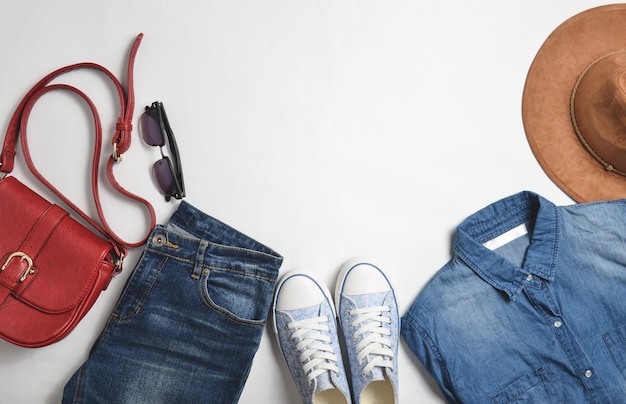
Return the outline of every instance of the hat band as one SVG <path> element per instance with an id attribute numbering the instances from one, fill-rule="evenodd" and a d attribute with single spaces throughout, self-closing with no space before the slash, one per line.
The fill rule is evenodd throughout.
<path id="1" fill-rule="evenodd" d="M 574 130 L 579 140 L 589 154 L 604 167 L 606 171 L 612 172 L 626 177 L 626 172 L 620 170 L 614 167 L 614 165 L 606 161 L 595 152 L 591 146 L 586 140 L 577 122 L 574 104 L 575 97 L 580 83 L 582 79 L 589 69 L 593 67 L 597 63 L 606 58 L 621 53 L 626 53 L 626 49 L 617 51 L 611 52 L 599 57 L 590 63 L 582 72 L 579 76 L 573 88 L 570 98 L 569 108 L 570 110 L 570 115 Z"/>

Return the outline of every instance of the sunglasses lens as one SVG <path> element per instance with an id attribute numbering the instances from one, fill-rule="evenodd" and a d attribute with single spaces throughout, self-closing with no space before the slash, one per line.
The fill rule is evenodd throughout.
<path id="1" fill-rule="evenodd" d="M 140 119 L 141 131 L 142 136 L 144 140 L 148 145 L 155 146 L 163 146 L 164 144 L 163 133 L 162 135 L 158 112 L 156 109 L 151 108 L 142 114 Z"/>
<path id="2" fill-rule="evenodd" d="M 172 165 L 168 157 L 159 160 L 153 165 L 152 170 L 153 178 L 156 185 L 162 194 L 166 196 L 172 196 L 176 194 L 176 188 Z"/>

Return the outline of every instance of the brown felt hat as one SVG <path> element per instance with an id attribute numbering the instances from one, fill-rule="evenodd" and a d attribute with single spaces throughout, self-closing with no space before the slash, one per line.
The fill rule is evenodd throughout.
<path id="1" fill-rule="evenodd" d="M 522 116 L 527 139 L 538 162 L 552 181 L 577 202 L 626 198 L 626 4 L 614 4 L 594 8 L 573 16 L 558 27 L 544 42 L 531 65 L 525 85 L 522 103 Z"/>

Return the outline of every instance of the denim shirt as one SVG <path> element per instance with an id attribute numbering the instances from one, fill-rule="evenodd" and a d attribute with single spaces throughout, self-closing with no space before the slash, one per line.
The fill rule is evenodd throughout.
<path id="1" fill-rule="evenodd" d="M 531 192 L 522 192 L 492 204 L 467 218 L 457 229 L 454 256 L 426 285 L 402 319 L 402 335 L 406 342 L 438 384 L 447 400 L 454 403 L 625 403 L 626 396 L 626 200 L 597 202 L 561 207 Z"/>

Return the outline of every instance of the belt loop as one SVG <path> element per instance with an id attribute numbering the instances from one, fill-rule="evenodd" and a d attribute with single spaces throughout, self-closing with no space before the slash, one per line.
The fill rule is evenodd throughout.
<path id="1" fill-rule="evenodd" d="M 204 265 L 204 257 L 206 249 L 208 245 L 208 242 L 204 240 L 200 240 L 197 251 L 196 256 L 196 261 L 192 271 L 191 276 L 194 279 L 199 279 L 202 273 L 202 269 Z"/>

